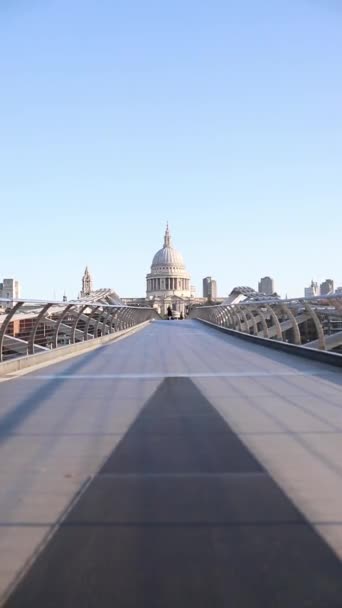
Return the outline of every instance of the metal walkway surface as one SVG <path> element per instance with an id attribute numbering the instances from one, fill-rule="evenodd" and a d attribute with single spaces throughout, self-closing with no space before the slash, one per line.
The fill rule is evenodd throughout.
<path id="1" fill-rule="evenodd" d="M 278 608 L 298 607 L 341 608 L 342 589 L 342 378 L 339 370 L 239 340 L 192 321 L 156 322 L 127 338 L 79 357 L 0 383 L 0 586 L 6 608 L 33 606 L 62 607 L 183 608 L 187 607 Z"/>

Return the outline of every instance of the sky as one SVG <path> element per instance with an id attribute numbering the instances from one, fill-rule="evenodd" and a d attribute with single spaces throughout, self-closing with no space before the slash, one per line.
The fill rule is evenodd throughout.
<path id="1" fill-rule="evenodd" d="M 202 278 L 209 275 L 217 279 L 219 296 L 227 295 L 236 284 L 256 287 L 259 277 L 272 275 L 277 292 L 288 297 L 303 295 L 304 285 L 330 278 L 342 286 L 341 242 L 342 210 L 342 5 L 340 0 L 143 0 L 0 0 L 0 277 L 14 277 L 20 281 L 22 296 L 29 298 L 75 298 L 80 290 L 83 271 L 88 264 L 96 288 L 111 287 L 122 297 L 143 296 L 153 254 L 162 246 L 166 220 L 170 225 L 174 245 L 180 250 L 200 296 Z"/>

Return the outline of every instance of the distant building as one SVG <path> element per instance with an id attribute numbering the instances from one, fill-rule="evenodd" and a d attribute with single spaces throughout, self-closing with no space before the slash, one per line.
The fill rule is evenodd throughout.
<path id="1" fill-rule="evenodd" d="M 88 266 L 86 266 L 84 274 L 82 280 L 82 286 L 81 297 L 85 297 L 90 295 L 92 293 L 93 289 L 93 282 L 92 277 L 88 269 Z"/>
<path id="2" fill-rule="evenodd" d="M 119 297 L 117 293 L 111 288 L 105 287 L 94 289 L 93 284 L 93 280 L 92 276 L 89 271 L 88 267 L 86 266 L 82 279 L 82 288 L 78 295 L 78 299 L 85 300 L 90 303 L 91 302 L 101 301 L 104 305 L 106 301 L 110 305 L 118 305 L 122 306 L 122 301 Z M 63 302 L 67 302 L 69 300 L 64 292 Z"/>
<path id="3" fill-rule="evenodd" d="M 190 297 L 192 298 L 196 298 L 196 286 L 194 285 L 190 285 Z"/>
<path id="4" fill-rule="evenodd" d="M 208 276 L 203 279 L 203 298 L 205 298 L 209 300 L 214 301 L 217 299 L 217 284 L 216 280 L 212 279 L 212 277 Z"/>
<path id="5" fill-rule="evenodd" d="M 341 295 L 342 293 L 342 286 L 340 286 L 336 288 L 335 293 L 339 295 Z"/>
<path id="6" fill-rule="evenodd" d="M 18 281 L 12 278 L 4 278 L 2 283 L 0 283 L 0 298 L 12 300 L 19 299 L 20 295 L 20 286 Z M 4 307 L 8 307 L 12 305 L 12 303 L 3 303 Z M 1 307 L 1 302 L 0 305 Z"/>
<path id="7" fill-rule="evenodd" d="M 320 287 L 318 283 L 313 281 L 311 281 L 311 285 L 308 287 L 304 289 L 304 295 L 306 298 L 315 297 L 320 295 Z"/>
<path id="8" fill-rule="evenodd" d="M 321 283 L 320 288 L 320 295 L 326 295 L 333 294 L 334 292 L 334 281 L 331 279 L 326 279 L 325 281 Z"/>
<path id="9" fill-rule="evenodd" d="M 258 284 L 258 292 L 269 296 L 273 295 L 274 291 L 274 281 L 271 277 L 267 276 L 262 278 L 261 278 Z"/>

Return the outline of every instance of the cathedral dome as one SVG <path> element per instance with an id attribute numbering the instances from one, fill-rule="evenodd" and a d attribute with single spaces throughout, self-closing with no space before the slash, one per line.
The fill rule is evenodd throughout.
<path id="1" fill-rule="evenodd" d="M 165 266 L 163 265 L 175 266 L 178 268 L 184 268 L 185 266 L 183 258 L 180 252 L 172 247 L 164 247 L 158 251 L 155 255 L 152 262 L 152 267 L 157 266 Z"/>
<path id="2" fill-rule="evenodd" d="M 164 238 L 164 244 L 163 248 L 156 252 L 153 258 L 151 269 L 152 270 L 156 267 L 174 267 L 178 269 L 184 269 L 185 271 L 185 266 L 182 254 L 171 245 L 171 238 L 168 226 L 167 226 Z"/>

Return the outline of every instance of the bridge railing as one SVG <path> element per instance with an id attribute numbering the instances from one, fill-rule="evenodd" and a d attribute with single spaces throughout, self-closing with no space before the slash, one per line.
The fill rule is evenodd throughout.
<path id="1" fill-rule="evenodd" d="M 191 316 L 230 329 L 243 333 L 304 346 L 311 348 L 338 352 L 342 353 L 342 294 L 334 294 L 334 295 L 305 298 L 289 299 L 269 298 L 247 299 L 234 303 L 198 307 L 193 309 Z"/>
<path id="2" fill-rule="evenodd" d="M 18 300 L 0 299 L 0 362 L 55 349 L 67 345 L 90 340 L 130 328 L 146 321 L 158 318 L 157 312 L 150 307 L 131 307 L 123 305 L 113 304 L 105 300 L 81 300 L 65 302 L 20 299 Z"/>

